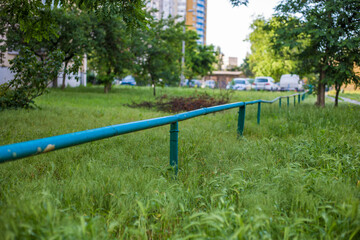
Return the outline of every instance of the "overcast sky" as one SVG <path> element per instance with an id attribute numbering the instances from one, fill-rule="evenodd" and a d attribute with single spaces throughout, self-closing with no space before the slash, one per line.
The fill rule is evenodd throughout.
<path id="1" fill-rule="evenodd" d="M 250 25 L 258 15 L 262 15 L 269 19 L 274 12 L 274 8 L 280 0 L 249 0 L 248 6 L 232 7 L 229 0 L 208 0 L 207 5 L 207 38 L 206 43 L 221 47 L 222 52 L 224 53 L 226 58 L 231 57 L 238 57 L 238 64 L 240 65 L 245 57 L 247 52 L 250 52 L 250 43 L 244 41 L 250 33 Z"/>

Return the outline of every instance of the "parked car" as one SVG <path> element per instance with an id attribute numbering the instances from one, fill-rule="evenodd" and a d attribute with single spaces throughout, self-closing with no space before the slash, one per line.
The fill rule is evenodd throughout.
<path id="1" fill-rule="evenodd" d="M 256 77 L 254 83 L 252 85 L 252 89 L 259 90 L 266 90 L 271 91 L 278 90 L 278 88 L 276 84 L 275 83 L 274 79 L 271 77 Z"/>
<path id="2" fill-rule="evenodd" d="M 248 81 L 247 79 L 241 78 L 234 78 L 231 82 L 231 88 L 234 90 L 251 90 L 251 85 Z"/>
<path id="3" fill-rule="evenodd" d="M 202 86 L 202 82 L 200 80 L 194 79 L 190 80 L 190 81 L 187 79 L 186 78 L 185 85 L 185 86 L 199 88 Z"/>
<path id="4" fill-rule="evenodd" d="M 129 75 L 124 78 L 122 80 L 120 84 L 123 85 L 128 85 L 135 86 L 136 84 L 136 82 L 133 76 Z"/>
<path id="5" fill-rule="evenodd" d="M 112 83 L 114 85 L 120 85 L 121 84 L 121 80 L 116 78 L 115 78 Z"/>
<path id="6" fill-rule="evenodd" d="M 287 75 L 282 75 L 280 79 L 280 90 L 283 91 L 302 91 L 304 90 L 303 83 L 300 79 L 301 78 L 297 75 L 285 74 Z"/>
<path id="7" fill-rule="evenodd" d="M 205 88 L 209 88 L 214 89 L 215 87 L 215 81 L 213 80 L 206 80 L 202 86 L 200 87 Z"/>

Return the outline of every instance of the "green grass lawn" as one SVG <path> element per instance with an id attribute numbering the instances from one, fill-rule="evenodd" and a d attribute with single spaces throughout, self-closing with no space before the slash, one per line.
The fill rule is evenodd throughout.
<path id="1" fill-rule="evenodd" d="M 0 165 L 0 239 L 296 239 L 360 239 L 360 107 L 341 103 L 336 109 L 331 102 L 321 109 L 314 106 L 315 97 L 309 97 L 299 105 L 279 108 L 277 104 L 262 104 L 261 125 L 256 124 L 257 105 L 247 106 L 244 137 L 239 139 L 236 134 L 237 122 L 237 109 L 199 117 L 179 123 L 179 175 L 176 181 L 169 167 L 169 125 L 85 144 Z M 151 89 L 144 87 L 114 88 L 108 96 L 102 93 L 101 87 L 54 90 L 36 100 L 39 109 L 29 110 L 9 110 L 0 112 L 0 145 L 145 119 L 169 115 L 149 109 L 134 109 L 123 105 L 134 101 L 153 100 Z M 292 93 L 235 92 L 231 102 L 273 98 Z M 206 90 L 169 88 L 158 89 L 158 94 L 172 96 L 188 95 Z M 208 94 L 219 94 L 219 90 L 207 90 Z"/>

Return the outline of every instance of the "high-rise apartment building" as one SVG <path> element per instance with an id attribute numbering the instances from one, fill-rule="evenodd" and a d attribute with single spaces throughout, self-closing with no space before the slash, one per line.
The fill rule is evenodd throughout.
<path id="1" fill-rule="evenodd" d="M 199 44 L 206 44 L 206 25 L 207 1 L 205 0 L 187 0 L 186 24 L 189 28 L 190 29 L 195 30 L 198 34 L 200 39 L 198 41 Z"/>
<path id="2" fill-rule="evenodd" d="M 176 16 L 178 15 L 182 17 L 177 21 L 183 21 L 184 19 L 185 10 L 186 6 L 186 0 L 149 0 L 147 4 L 147 8 L 150 9 L 156 9 L 159 11 L 153 14 L 154 17 L 159 19 L 160 17 L 166 18 L 170 16 Z"/>
<path id="3" fill-rule="evenodd" d="M 154 14 L 154 17 L 159 18 L 163 17 L 165 18 L 170 16 L 180 16 L 179 21 L 183 21 L 186 15 L 186 25 L 189 27 L 187 28 L 195 31 L 199 34 L 199 38 L 198 43 L 201 44 L 206 44 L 206 18 L 207 0 L 151 0 L 146 4 L 148 9 L 154 8 L 158 10 L 158 12 Z"/>

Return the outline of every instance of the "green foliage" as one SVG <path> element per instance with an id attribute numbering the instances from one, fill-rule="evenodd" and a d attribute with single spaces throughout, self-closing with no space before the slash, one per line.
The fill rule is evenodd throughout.
<path id="1" fill-rule="evenodd" d="M 233 6 L 246 5 L 248 4 L 248 0 L 230 0 L 230 2 Z"/>
<path id="2" fill-rule="evenodd" d="M 281 75 L 290 73 L 294 71 L 297 63 L 288 52 L 286 49 L 282 49 L 276 52 L 273 48 L 272 38 L 274 38 L 275 34 L 274 28 L 276 28 L 278 24 L 278 20 L 274 17 L 268 21 L 261 17 L 256 19 L 255 19 L 251 26 L 252 32 L 249 36 L 249 40 L 251 44 L 251 54 L 248 58 L 249 63 L 251 71 L 257 76 L 269 76 L 273 77 L 276 81 L 280 80 Z"/>
<path id="3" fill-rule="evenodd" d="M 13 22 L 7 33 L 7 37 L 6 46 L 15 50 L 19 46 L 26 46 L 34 52 L 37 56 L 41 57 L 45 54 L 60 49 L 64 54 L 62 61 L 64 65 L 62 70 L 63 74 L 63 82 L 62 87 L 65 88 L 65 83 L 66 75 L 72 73 L 77 74 L 82 64 L 82 61 L 85 53 L 90 50 L 90 26 L 89 15 L 85 12 L 81 12 L 76 9 L 70 9 L 54 8 L 49 13 L 54 20 L 56 28 L 56 34 L 50 35 L 48 39 L 31 39 L 25 42 L 26 34 L 19 27 L 18 22 Z M 54 85 L 57 86 L 57 81 L 54 81 Z"/>
<path id="4" fill-rule="evenodd" d="M 292 49 L 296 49 L 294 56 L 300 61 L 298 72 L 316 73 L 320 74 L 319 85 L 346 84 L 352 82 L 359 85 L 359 79 L 355 75 L 353 69 L 355 64 L 359 65 L 360 61 L 360 27 L 359 23 L 360 19 L 360 2 L 352 0 L 336 0 L 332 1 L 322 0 L 309 0 L 305 1 L 291 0 L 286 0 L 277 6 L 277 10 L 281 25 L 276 31 L 275 43 L 279 46 L 286 46 Z M 319 92 L 319 94 L 324 96 L 325 92 Z M 324 102 L 319 103 L 319 98 L 318 103 L 323 106 Z"/>
<path id="5" fill-rule="evenodd" d="M 133 34 L 132 50 L 136 55 L 137 58 L 135 62 L 137 69 L 137 74 L 139 75 L 143 82 L 147 82 L 153 85 L 153 94 L 156 95 L 156 85 L 163 85 L 165 84 L 170 85 L 179 83 L 181 65 L 180 61 L 181 57 L 181 51 L 182 41 L 184 38 L 183 27 L 183 23 L 175 23 L 175 18 L 169 18 L 167 19 L 154 19 L 147 27 L 147 29 L 140 29 Z"/>
<path id="6" fill-rule="evenodd" d="M 5 239 L 165 239 L 358 239 L 360 222 L 359 202 L 360 150 L 358 138 L 360 131 L 360 106 L 341 104 L 336 110 L 329 104 L 323 110 L 313 107 L 314 98 L 310 97 L 298 106 L 279 109 L 277 104 L 261 104 L 261 126 L 256 123 L 257 105 L 246 106 L 245 138 L 238 139 L 236 133 L 237 109 L 183 121 L 179 125 L 179 176 L 175 181 L 169 166 L 169 125 L 128 134 L 3 164 L 0 169 L 0 232 Z M 148 87 L 136 87 L 116 88 L 108 95 L 101 94 L 102 88 L 93 88 L 73 88 L 62 91 L 55 89 L 35 101 L 43 109 L 11 111 L 7 110 L 0 113 L 0 145 L 110 125 L 164 116 L 163 113 L 150 110 L 129 108 L 123 105 L 135 101 L 153 100 Z M 253 92 L 242 92 L 236 91 L 233 96 L 234 101 L 261 99 L 272 99 L 283 93 Z M 194 93 L 195 89 L 163 88 L 160 93 L 170 96 L 188 96 Z M 210 90 L 209 94 L 219 94 L 221 90 Z M 196 92 L 206 92 L 203 88 Z"/>
<path id="7" fill-rule="evenodd" d="M 66 10 L 56 8 L 52 10 L 49 10 L 48 14 L 56 24 L 56 34 L 49 35 L 48 38 L 26 40 L 26 34 L 21 28 L 21 24 L 14 19 L 8 23 L 6 33 L 6 39 L 2 46 L 2 50 L 12 49 L 17 50 L 20 48 L 26 49 L 24 57 L 20 57 L 15 61 L 19 65 L 19 61 L 24 61 L 22 69 L 19 66 L 12 68 L 14 72 L 19 71 L 23 71 L 23 67 L 30 62 L 34 62 L 34 59 L 31 60 L 28 51 L 31 51 L 33 56 L 31 58 L 37 57 L 39 61 L 44 63 L 37 66 L 33 73 L 40 71 L 39 67 L 43 66 L 42 75 L 32 87 L 39 86 L 39 93 L 44 92 L 43 86 L 47 86 L 51 80 L 56 80 L 52 83 L 56 86 L 57 81 L 57 75 L 47 67 L 49 60 L 54 65 L 62 65 L 64 62 L 63 71 L 63 87 L 65 87 L 65 75 L 71 73 L 76 74 L 81 66 L 83 57 L 86 51 L 90 50 L 90 32 L 89 15 L 74 9 Z M 13 97 L 24 95 L 21 88 L 15 87 L 11 87 L 11 92 Z M 34 82 L 30 79 L 36 77 L 29 74 L 25 75 L 21 72 L 19 72 L 23 81 L 28 82 Z M 28 104 L 18 104 L 14 102 L 17 107 L 28 107 Z M 7 103 L 2 106 L 14 107 L 11 104 Z M 60 63 L 53 63 L 56 59 Z M 38 81 L 44 81 L 41 85 Z M 62 59 L 57 57 L 62 55 Z M 31 99 L 38 94 L 34 94 Z M 32 100 L 24 100 L 26 102 Z M 61 55 L 58 54 L 61 50 Z M 57 73 L 60 71 L 57 68 Z M 29 79 L 24 81 L 24 78 Z M 48 74 L 47 78 L 44 76 Z M 19 99 L 22 103 L 21 97 Z M 18 93 L 15 91 L 21 91 Z"/>
<path id="8" fill-rule="evenodd" d="M 114 77 L 124 77 L 124 73 L 133 66 L 134 55 L 130 50 L 130 33 L 126 31 L 125 23 L 123 21 L 119 16 L 113 15 L 115 16 L 104 17 L 92 16 L 92 25 L 93 33 L 92 40 L 93 50 L 89 55 L 89 64 L 91 69 L 96 71 L 98 75 L 97 79 L 104 84 L 104 92 L 106 93 L 110 91 Z"/>
<path id="9" fill-rule="evenodd" d="M 67 74 L 77 74 L 79 70 L 82 65 L 82 61 L 85 54 L 91 50 L 91 25 L 90 14 L 83 12 L 79 11 L 76 9 L 70 9 L 66 11 L 63 9 L 53 9 L 52 14 L 56 20 L 55 20 L 58 27 L 57 32 L 58 37 L 53 37 L 48 41 L 42 41 L 41 45 L 44 49 L 45 45 L 49 51 L 56 51 L 56 49 L 60 49 L 64 53 L 64 57 L 61 61 L 64 63 L 63 72 L 63 80 L 62 87 L 65 88 L 65 80 Z"/>
<path id="10" fill-rule="evenodd" d="M 4 0 L 1 2 L 0 15 L 1 21 L 3 26 L 0 29 L 0 33 L 3 34 L 6 32 L 6 28 L 8 24 L 12 25 L 15 21 L 17 23 L 19 28 L 24 34 L 24 41 L 27 42 L 33 39 L 40 41 L 44 39 L 48 39 L 52 35 L 57 35 L 56 31 L 56 27 L 55 20 L 51 14 L 52 2 L 51 0 L 47 0 L 45 5 L 42 2 L 42 0 L 35 0 L 31 1 L 21 0 Z"/>
<path id="11" fill-rule="evenodd" d="M 196 32 L 191 30 L 187 32 L 186 40 L 185 59 L 185 64 L 186 68 L 185 71 L 185 76 L 190 80 L 198 76 L 202 77 L 212 72 L 215 63 L 218 62 L 217 55 L 218 57 L 219 52 L 215 51 L 214 46 L 210 45 L 211 46 L 196 44 L 196 40 L 198 37 Z"/>
<path id="12" fill-rule="evenodd" d="M 254 73 L 251 71 L 250 64 L 250 60 L 248 54 L 243 61 L 244 62 L 240 65 L 240 69 L 238 69 L 244 73 L 246 77 L 254 77 Z"/>
<path id="13" fill-rule="evenodd" d="M 224 55 L 221 51 L 221 49 L 218 45 L 218 47 L 216 47 L 216 57 L 215 70 L 221 70 L 222 68 L 222 66 L 224 63 L 223 57 L 224 59 Z"/>
<path id="14" fill-rule="evenodd" d="M 145 25 L 147 21 L 145 18 L 144 0 L 99 0 L 95 1 L 89 0 L 46 0 L 44 5 L 43 0 L 34 0 L 30 1 L 24 0 L 2 0 L 0 11 L 0 16 L 4 24 L 6 23 L 17 22 L 25 37 L 25 41 L 29 41 L 34 38 L 40 41 L 50 38 L 57 35 L 58 24 L 56 23 L 56 19 L 51 16 L 51 9 L 58 7 L 65 9 L 72 9 L 75 7 L 81 9 L 82 12 L 88 11 L 92 12 L 95 11 L 98 16 L 104 16 L 121 15 L 123 19 L 130 28 L 133 28 Z M 0 34 L 3 29 L 0 26 Z"/>
<path id="15" fill-rule="evenodd" d="M 61 59 L 63 58 L 63 54 L 60 50 L 49 53 L 43 60 L 38 59 L 36 55 L 30 50 L 24 47 L 20 50 L 19 54 L 15 59 L 11 60 L 11 64 L 10 70 L 15 74 L 14 79 L 7 83 L 1 85 L 0 96 L 0 110 L 8 108 L 28 108 L 34 106 L 34 99 L 40 96 L 47 91 L 47 88 L 52 79 L 56 77 L 61 66 Z"/>

